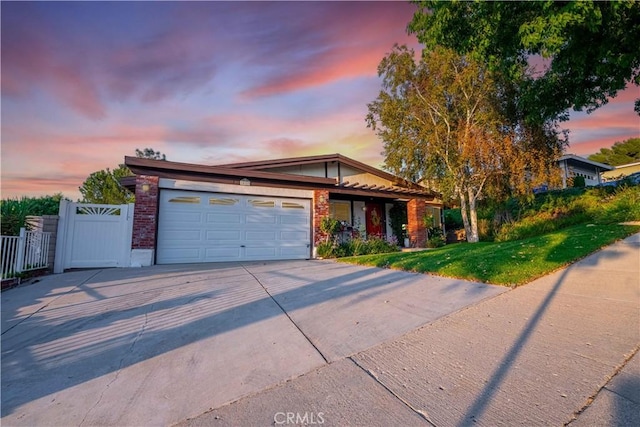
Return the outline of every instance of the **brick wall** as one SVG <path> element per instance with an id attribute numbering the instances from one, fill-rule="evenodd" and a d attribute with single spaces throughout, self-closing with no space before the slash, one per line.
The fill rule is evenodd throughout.
<path id="1" fill-rule="evenodd" d="M 159 178 L 156 176 L 147 176 L 142 175 L 136 176 L 135 203 L 133 223 L 132 249 L 155 249 L 157 226 L 158 204 L 159 189 L 158 188 Z"/>
<path id="2" fill-rule="evenodd" d="M 422 248 L 426 247 L 426 228 L 424 224 L 424 218 L 426 211 L 426 202 L 423 200 L 412 199 L 407 204 L 407 218 L 408 222 L 407 226 L 410 239 L 413 246 Z"/>
<path id="3" fill-rule="evenodd" d="M 313 203 L 313 237 L 312 239 L 315 245 L 325 240 L 326 236 L 327 235 L 320 230 L 320 225 L 322 218 L 329 216 L 329 190 L 314 190 Z"/>

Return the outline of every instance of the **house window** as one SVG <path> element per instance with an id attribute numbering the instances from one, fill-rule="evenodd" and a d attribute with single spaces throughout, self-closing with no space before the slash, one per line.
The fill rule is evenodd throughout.
<path id="1" fill-rule="evenodd" d="M 256 207 L 267 208 L 271 208 L 275 207 L 275 201 L 269 200 L 264 200 L 252 199 L 254 200 L 249 200 L 249 202 L 252 206 Z"/>
<path id="2" fill-rule="evenodd" d="M 181 197 L 176 197 L 169 200 L 169 203 L 182 203 L 195 204 L 199 204 L 201 200 L 200 197 L 196 197 L 180 196 Z"/>
<path id="3" fill-rule="evenodd" d="M 351 223 L 351 203 L 348 201 L 340 201 L 330 200 L 329 203 L 330 213 L 330 217 L 339 221 L 344 221 L 349 224 Z"/>
<path id="4" fill-rule="evenodd" d="M 220 205 L 229 206 L 237 204 L 239 201 L 238 199 L 224 198 L 210 198 L 209 200 L 209 204 L 212 205 Z"/>

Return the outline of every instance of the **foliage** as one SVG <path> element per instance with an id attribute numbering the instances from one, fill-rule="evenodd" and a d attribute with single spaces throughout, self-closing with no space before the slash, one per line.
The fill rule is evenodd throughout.
<path id="1" fill-rule="evenodd" d="M 580 188 L 585 187 L 585 178 L 582 176 L 574 176 L 572 180 L 572 186 L 576 188 Z"/>
<path id="2" fill-rule="evenodd" d="M 428 251 L 388 254 L 341 259 L 343 262 L 404 270 L 503 285 L 520 285 L 547 274 L 578 260 L 603 247 L 639 231 L 640 226 L 624 226 L 616 224 L 593 225 L 582 224 L 546 234 L 516 241 L 504 242 L 481 242 L 473 245 L 462 243 Z"/>
<path id="3" fill-rule="evenodd" d="M 136 148 L 135 153 L 137 158 L 144 158 L 158 160 L 166 160 L 166 155 L 162 153 L 151 148 L 145 148 L 142 150 Z"/>
<path id="4" fill-rule="evenodd" d="M 122 163 L 120 166 L 112 171 L 109 168 L 91 173 L 79 188 L 82 198 L 82 203 L 111 204 L 122 204 L 133 203 L 135 200 L 135 195 L 120 185 L 120 179 L 132 175 L 131 171 Z"/>
<path id="5" fill-rule="evenodd" d="M 316 247 L 318 256 L 325 258 L 337 258 L 362 255 L 395 252 L 399 251 L 397 244 L 377 237 L 365 239 L 356 238 L 339 244 L 334 240 L 319 243 Z"/>
<path id="6" fill-rule="evenodd" d="M 403 227 L 407 222 L 407 211 L 406 204 L 402 203 L 394 203 L 391 209 L 389 210 L 390 224 L 393 234 L 396 238 L 398 242 L 402 242 L 407 235 L 405 227 Z"/>
<path id="7" fill-rule="evenodd" d="M 414 1 L 419 7 L 408 27 L 429 52 L 441 46 L 453 49 L 460 54 L 468 54 L 487 63 L 491 70 L 501 72 L 510 82 L 518 82 L 517 108 L 526 115 L 528 121 L 542 122 L 560 116 L 568 120 L 568 108 L 593 110 L 606 103 L 629 83 L 640 84 L 640 2 L 628 0 L 612 2 L 579 1 L 569 2 L 473 2 Z M 543 66 L 529 67 L 528 60 L 543 57 Z M 640 113 L 640 99 L 634 108 Z"/>
<path id="8" fill-rule="evenodd" d="M 531 203 L 522 205 L 514 221 L 495 225 L 497 230 L 495 236 L 495 241 L 509 241 L 522 239 L 551 232 L 575 225 L 588 223 L 597 224 L 608 224 L 640 220 L 640 186 L 623 186 L 617 187 L 597 187 L 585 189 L 573 189 L 552 193 L 540 195 Z"/>
<path id="9" fill-rule="evenodd" d="M 549 122 L 531 127 L 506 113 L 510 97 L 496 77 L 480 62 L 470 57 L 458 55 L 452 51 L 436 47 L 416 63 L 414 51 L 406 47 L 397 45 L 380 63 L 378 71 L 383 80 L 382 89 L 376 100 L 368 105 L 367 123 L 384 141 L 385 167 L 395 174 L 411 180 L 436 180 L 445 198 L 456 197 L 459 201 L 468 241 L 478 241 L 476 203 L 484 194 L 495 195 L 507 188 L 517 192 L 527 192 L 538 183 L 555 181 L 557 171 L 554 162 L 564 146 L 554 123 Z"/>
<path id="10" fill-rule="evenodd" d="M 316 248 L 317 256 L 324 258 L 329 258 L 333 256 L 334 244 L 333 242 L 325 241 L 326 242 L 321 242 L 316 245 Z"/>
<path id="11" fill-rule="evenodd" d="M 34 197 L 26 197 L 11 199 L 0 200 L 1 232 L 2 235 L 19 235 L 19 229 L 26 226 L 26 216 L 58 215 L 60 200 L 64 199 L 60 192 L 52 196 Z"/>
<path id="12" fill-rule="evenodd" d="M 108 204 L 122 204 L 133 203 L 135 200 L 135 195 L 120 185 L 121 178 L 134 175 L 125 164 L 120 164 L 117 168 L 110 170 L 109 168 L 91 173 L 79 188 L 82 198 L 81 202 L 85 203 Z M 136 157 L 158 160 L 166 160 L 166 156 L 160 152 L 150 148 L 145 148 L 142 150 L 135 148 Z"/>
<path id="13" fill-rule="evenodd" d="M 335 240 L 336 235 L 341 229 L 341 223 L 336 219 L 328 217 L 323 217 L 320 224 L 320 230 L 326 235 L 327 241 L 331 240 Z"/>
<path id="14" fill-rule="evenodd" d="M 631 138 L 627 140 L 615 142 L 611 148 L 601 148 L 599 152 L 591 155 L 587 158 L 590 160 L 606 164 L 613 166 L 617 166 L 640 161 L 640 138 Z"/>
<path id="15" fill-rule="evenodd" d="M 446 240 L 441 228 L 437 227 L 432 227 L 427 229 L 427 234 L 428 238 L 426 244 L 427 248 L 437 248 L 445 245 Z"/>
<path id="16" fill-rule="evenodd" d="M 462 216 L 459 208 L 453 209 L 446 209 L 444 212 L 444 216 L 445 228 L 448 230 L 452 230 L 459 229 L 463 228 Z"/>

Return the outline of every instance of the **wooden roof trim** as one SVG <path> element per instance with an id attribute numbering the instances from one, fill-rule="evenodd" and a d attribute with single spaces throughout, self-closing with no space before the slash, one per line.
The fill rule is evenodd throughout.
<path id="1" fill-rule="evenodd" d="M 210 166 L 149 159 L 126 156 L 125 163 L 135 174 L 153 174 L 153 171 L 162 171 L 189 172 L 197 174 L 203 174 L 227 176 L 242 178 L 255 178 L 279 181 L 302 182 L 306 183 L 330 185 L 335 184 L 337 180 L 330 178 L 314 177 L 270 172 L 229 168 L 217 166 Z"/>

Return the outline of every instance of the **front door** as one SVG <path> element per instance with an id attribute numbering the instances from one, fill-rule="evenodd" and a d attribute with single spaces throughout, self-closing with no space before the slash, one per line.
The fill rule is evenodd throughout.
<path id="1" fill-rule="evenodd" d="M 379 204 L 370 203 L 366 203 L 366 230 L 367 236 L 376 236 L 381 237 L 384 235 L 383 230 L 383 225 L 382 206 Z"/>

